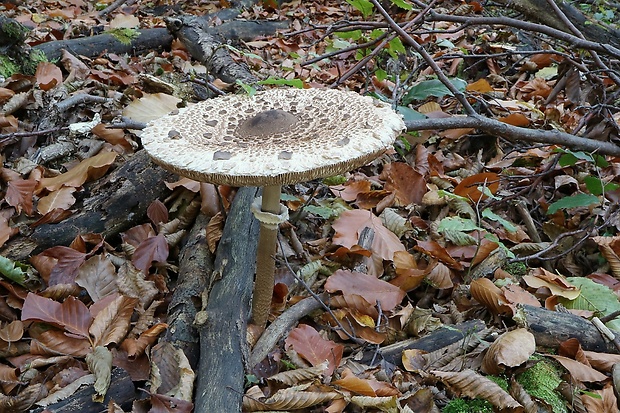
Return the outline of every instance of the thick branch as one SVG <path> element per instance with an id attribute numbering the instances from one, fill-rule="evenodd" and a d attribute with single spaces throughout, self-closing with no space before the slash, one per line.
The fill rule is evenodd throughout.
<path id="1" fill-rule="evenodd" d="M 478 115 L 463 117 L 455 117 L 440 119 L 426 119 L 406 122 L 408 131 L 469 128 L 478 129 L 491 135 L 500 136 L 512 141 L 524 141 L 534 143 L 540 143 L 552 145 L 555 144 L 589 152 L 595 152 L 604 155 L 620 156 L 620 147 L 612 143 L 593 140 L 554 130 L 540 130 L 517 127 L 495 120 Z"/>
<path id="2" fill-rule="evenodd" d="M 426 21 L 446 21 L 460 23 L 466 26 L 481 25 L 500 25 L 514 27 L 522 30 L 541 33 L 559 40 L 569 43 L 571 47 L 592 50 L 614 56 L 620 59 L 620 50 L 612 45 L 586 40 L 560 30 L 544 25 L 526 22 L 519 20 L 506 17 L 475 17 L 448 15 L 438 13 L 431 10 L 426 17 Z"/>

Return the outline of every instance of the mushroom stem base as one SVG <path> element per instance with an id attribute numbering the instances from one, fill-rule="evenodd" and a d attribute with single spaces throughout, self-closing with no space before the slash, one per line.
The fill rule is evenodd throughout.
<path id="1" fill-rule="evenodd" d="M 278 228 L 261 223 L 259 235 L 257 258 L 256 276 L 252 304 L 252 319 L 253 323 L 261 327 L 266 326 L 272 300 L 274 281 L 275 263 L 276 245 Z M 262 211 L 276 214 L 280 214 L 280 199 L 281 187 L 277 185 L 275 186 L 268 186 L 263 189 L 262 202 Z"/>

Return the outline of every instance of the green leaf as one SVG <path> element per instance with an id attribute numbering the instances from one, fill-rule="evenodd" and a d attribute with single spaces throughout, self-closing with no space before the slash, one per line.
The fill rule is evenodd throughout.
<path id="1" fill-rule="evenodd" d="M 595 311 L 598 317 L 605 316 L 620 310 L 620 303 L 614 292 L 608 287 L 597 283 L 585 277 L 568 277 L 567 281 L 573 285 L 581 289 L 580 295 L 574 300 L 570 300 L 560 297 L 559 302 L 569 309 L 573 309 Z M 620 320 L 615 319 L 605 324 L 610 328 L 616 331 L 620 332 Z"/>
<path id="2" fill-rule="evenodd" d="M 5 277 L 10 280 L 22 286 L 25 286 L 28 276 L 27 269 L 29 268 L 27 265 L 15 262 L 5 257 L 0 256 L 0 273 Z"/>
<path id="3" fill-rule="evenodd" d="M 386 79 L 388 75 L 386 71 L 382 69 L 377 69 L 374 74 L 377 78 L 377 80 L 382 81 Z"/>
<path id="4" fill-rule="evenodd" d="M 256 83 L 263 85 L 277 85 L 290 86 L 301 89 L 303 88 L 303 81 L 299 79 L 292 79 L 292 80 L 276 78 L 267 78 L 269 79 L 262 80 Z"/>
<path id="5" fill-rule="evenodd" d="M 236 84 L 240 86 L 248 95 L 248 96 L 252 96 L 256 93 L 256 89 L 253 86 L 249 85 L 238 79 L 236 80 Z"/>
<path id="6" fill-rule="evenodd" d="M 439 222 L 438 231 L 442 232 L 447 230 L 464 232 L 482 229 L 472 220 L 459 217 L 446 217 Z"/>
<path id="7" fill-rule="evenodd" d="M 346 0 L 348 4 L 349 4 L 361 12 L 364 17 L 365 18 L 371 15 L 373 11 L 374 7 L 374 6 L 370 1 L 366 0 Z"/>
<path id="8" fill-rule="evenodd" d="M 409 121 L 422 120 L 427 118 L 425 115 L 406 106 L 398 106 L 397 108 L 397 112 L 401 114 L 403 117 L 405 122 Z"/>
<path id="9" fill-rule="evenodd" d="M 362 36 L 362 31 L 360 30 L 352 30 L 354 31 L 350 31 L 338 32 L 334 33 L 335 36 L 345 39 L 350 39 L 354 41 L 355 41 L 359 40 Z"/>
<path id="10" fill-rule="evenodd" d="M 460 231 L 454 230 L 444 230 L 442 233 L 447 240 L 454 244 L 459 246 L 463 246 L 474 245 L 478 243 L 477 239 L 466 233 Z"/>
<path id="11" fill-rule="evenodd" d="M 344 184 L 347 180 L 346 176 L 340 175 L 337 175 L 333 176 L 327 177 L 322 180 L 323 184 L 328 185 L 326 186 L 331 186 Z"/>
<path id="12" fill-rule="evenodd" d="M 393 4 L 403 9 L 408 10 L 412 10 L 413 8 L 413 6 L 403 0 L 390 0 L 392 4 Z"/>
<path id="13" fill-rule="evenodd" d="M 486 218 L 493 221 L 500 223 L 506 230 L 512 233 L 517 233 L 517 227 L 510 222 L 500 216 L 496 214 L 488 208 L 487 208 L 482 211 L 482 217 Z"/>
<path id="14" fill-rule="evenodd" d="M 329 219 L 330 217 L 338 215 L 335 210 L 327 207 L 323 207 L 311 205 L 309 205 L 304 207 L 305 211 L 319 216 L 324 219 Z"/>
<path id="15" fill-rule="evenodd" d="M 551 204 L 547 210 L 547 214 L 553 214 L 561 209 L 568 209 L 578 207 L 584 207 L 589 206 L 595 204 L 600 204 L 600 200 L 597 196 L 590 194 L 585 194 L 581 193 L 576 195 L 570 196 L 565 197 Z"/>
<path id="16" fill-rule="evenodd" d="M 588 176 L 584 178 L 584 181 L 589 192 L 590 192 L 594 195 L 601 195 L 605 192 L 612 191 L 619 188 L 620 186 L 614 182 L 610 182 L 605 184 L 600 178 L 592 176 Z"/>
<path id="17" fill-rule="evenodd" d="M 568 166 L 573 166 L 580 160 L 595 163 L 599 167 L 604 168 L 610 165 L 603 156 L 596 154 L 591 154 L 586 152 L 580 151 L 573 151 L 566 149 L 557 149 L 554 151 L 558 152 L 563 153 L 559 160 L 559 165 L 563 167 Z"/>
<path id="18" fill-rule="evenodd" d="M 398 58 L 399 54 L 401 55 L 405 55 L 406 51 L 404 46 L 401 41 L 400 38 L 396 37 L 395 38 L 391 40 L 388 44 L 388 52 L 394 59 Z"/>
<path id="19" fill-rule="evenodd" d="M 285 193 L 281 193 L 280 198 L 281 201 L 288 201 L 303 202 L 303 199 L 300 198 L 296 196 Z"/>
<path id="20" fill-rule="evenodd" d="M 411 88 L 403 99 L 403 104 L 406 105 L 414 101 L 420 101 L 432 96 L 440 98 L 447 95 L 452 97 L 452 93 L 439 79 L 432 79 L 430 80 L 422 81 Z M 454 78 L 449 81 L 461 92 L 465 91 L 468 82 L 458 78 Z"/>

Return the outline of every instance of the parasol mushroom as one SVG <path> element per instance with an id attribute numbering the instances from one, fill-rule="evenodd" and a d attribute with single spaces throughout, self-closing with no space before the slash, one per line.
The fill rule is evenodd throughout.
<path id="1" fill-rule="evenodd" d="M 277 230 L 279 223 L 288 220 L 288 209 L 280 203 L 281 185 L 290 184 L 340 174 L 364 165 L 377 157 L 393 144 L 396 137 L 405 127 L 403 119 L 386 104 L 352 92 L 327 89 L 272 89 L 251 95 L 229 95 L 201 102 L 150 122 L 141 135 L 143 146 L 157 164 L 180 175 L 200 181 L 223 185 L 263 187 L 262 199 L 257 197 L 251 209 L 260 224 L 256 276 L 252 306 L 252 320 L 261 327 L 266 324 L 273 292 Z"/>

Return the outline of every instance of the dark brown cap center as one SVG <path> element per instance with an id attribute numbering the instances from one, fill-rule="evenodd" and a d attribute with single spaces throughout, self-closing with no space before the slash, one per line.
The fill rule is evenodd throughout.
<path id="1" fill-rule="evenodd" d="M 237 130 L 237 135 L 245 137 L 262 136 L 266 136 L 284 132 L 294 124 L 299 121 L 298 117 L 291 113 L 280 109 L 272 109 L 270 110 L 262 111 L 254 116 L 243 121 Z"/>

